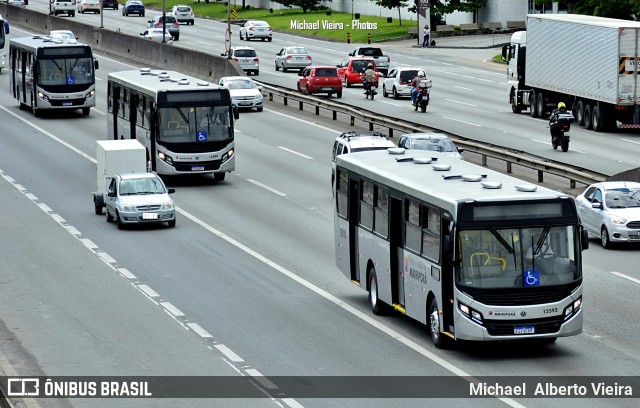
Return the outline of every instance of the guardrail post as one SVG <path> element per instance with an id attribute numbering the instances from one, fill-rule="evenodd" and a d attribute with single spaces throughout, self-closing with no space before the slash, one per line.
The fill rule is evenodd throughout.
<path id="1" fill-rule="evenodd" d="M 320 108 L 321 107 L 317 106 L 315 108 L 315 114 L 318 115 L 320 114 Z"/>
<path id="2" fill-rule="evenodd" d="M 393 128 L 389 128 L 389 138 L 393 138 Z"/>
<path id="3" fill-rule="evenodd" d="M 350 123 L 351 126 L 354 126 L 355 120 L 354 116 L 351 116 Z"/>
<path id="4" fill-rule="evenodd" d="M 481 159 L 482 166 L 487 166 L 487 155 L 482 155 L 482 161 Z"/>
<path id="5" fill-rule="evenodd" d="M 572 179 L 570 179 L 570 187 L 571 189 L 575 189 L 576 187 L 576 180 Z"/>
<path id="6" fill-rule="evenodd" d="M 374 130 L 374 126 L 373 123 L 369 123 L 369 131 L 373 131 Z"/>
<path id="7" fill-rule="evenodd" d="M 538 170 L 538 182 L 541 183 L 543 182 L 543 178 L 544 172 L 542 170 Z"/>
<path id="8" fill-rule="evenodd" d="M 269 97 L 268 99 L 270 102 L 273 101 L 273 94 L 271 91 L 268 95 Z"/>
<path id="9" fill-rule="evenodd" d="M 299 110 L 301 110 L 302 112 L 303 108 L 303 102 L 301 101 L 299 101 Z"/>
<path id="10" fill-rule="evenodd" d="M 512 163 L 509 161 L 507 161 L 507 173 L 511 173 L 512 171 Z"/>
<path id="11" fill-rule="evenodd" d="M 337 111 L 334 110 L 332 113 L 332 118 L 333 120 L 337 120 Z"/>
<path id="12" fill-rule="evenodd" d="M 287 97 L 283 97 L 283 105 L 286 106 L 288 105 L 288 99 Z"/>

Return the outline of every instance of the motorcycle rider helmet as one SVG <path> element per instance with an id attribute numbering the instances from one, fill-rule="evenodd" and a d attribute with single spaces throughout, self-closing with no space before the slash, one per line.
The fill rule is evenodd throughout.
<path id="1" fill-rule="evenodd" d="M 368 68 L 373 68 L 373 64 L 372 63 L 368 63 Z"/>
<path id="2" fill-rule="evenodd" d="M 557 106 L 558 110 L 563 111 L 567 110 L 566 109 L 566 106 L 564 102 L 559 102 Z"/>

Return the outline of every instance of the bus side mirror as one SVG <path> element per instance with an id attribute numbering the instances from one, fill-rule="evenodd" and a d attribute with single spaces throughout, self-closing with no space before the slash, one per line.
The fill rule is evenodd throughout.
<path id="1" fill-rule="evenodd" d="M 234 105 L 233 108 L 233 114 L 234 120 L 238 120 L 239 118 L 239 111 L 238 107 Z"/>
<path id="2" fill-rule="evenodd" d="M 589 238 L 588 231 L 584 229 L 581 232 L 581 239 L 582 249 L 585 250 L 589 248 Z"/>
<path id="3" fill-rule="evenodd" d="M 510 46 L 507 44 L 502 47 L 502 53 L 501 58 L 502 56 L 502 61 L 507 62 L 509 61 L 509 57 L 508 50 Z"/>
<path id="4" fill-rule="evenodd" d="M 99 68 L 99 64 L 98 60 L 94 60 L 94 70 L 97 70 Z"/>

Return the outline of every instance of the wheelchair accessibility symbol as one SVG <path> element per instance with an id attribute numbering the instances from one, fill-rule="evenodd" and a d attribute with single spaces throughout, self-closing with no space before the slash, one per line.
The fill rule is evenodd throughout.
<path id="1" fill-rule="evenodd" d="M 197 141 L 200 142 L 206 142 L 208 138 L 208 132 L 206 131 L 197 131 Z"/>
<path id="2" fill-rule="evenodd" d="M 70 85 L 71 85 L 75 84 L 75 77 L 71 76 L 70 75 L 67 79 L 67 84 Z"/>
<path id="3" fill-rule="evenodd" d="M 538 270 L 526 270 L 525 273 L 524 282 L 524 287 L 539 286 L 540 284 L 540 271 Z"/>

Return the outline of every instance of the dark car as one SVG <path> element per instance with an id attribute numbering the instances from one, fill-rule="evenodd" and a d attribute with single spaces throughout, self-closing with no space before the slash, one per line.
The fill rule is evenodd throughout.
<path id="1" fill-rule="evenodd" d="M 174 41 L 178 41 L 180 33 L 180 26 L 175 16 L 166 15 L 165 18 L 166 29 L 170 32 L 173 37 Z M 157 15 L 153 19 L 148 21 L 148 28 L 163 28 L 163 15 Z"/>
<path id="2" fill-rule="evenodd" d="M 118 10 L 119 8 L 119 2 L 116 0 L 102 0 L 102 5 L 103 9 L 111 9 Z"/>
<path id="3" fill-rule="evenodd" d="M 140 16 L 145 16 L 145 6 L 141 1 L 137 0 L 128 0 L 124 5 L 122 11 L 123 16 L 127 16 L 131 14 L 136 14 Z"/>
<path id="4" fill-rule="evenodd" d="M 339 99 L 342 95 L 342 83 L 341 79 L 338 75 L 336 67 L 326 66 L 312 66 L 305 68 L 302 72 L 298 73 L 300 77 L 297 84 L 298 90 L 309 94 L 322 93 L 327 93 L 330 97 L 335 93 Z"/>

